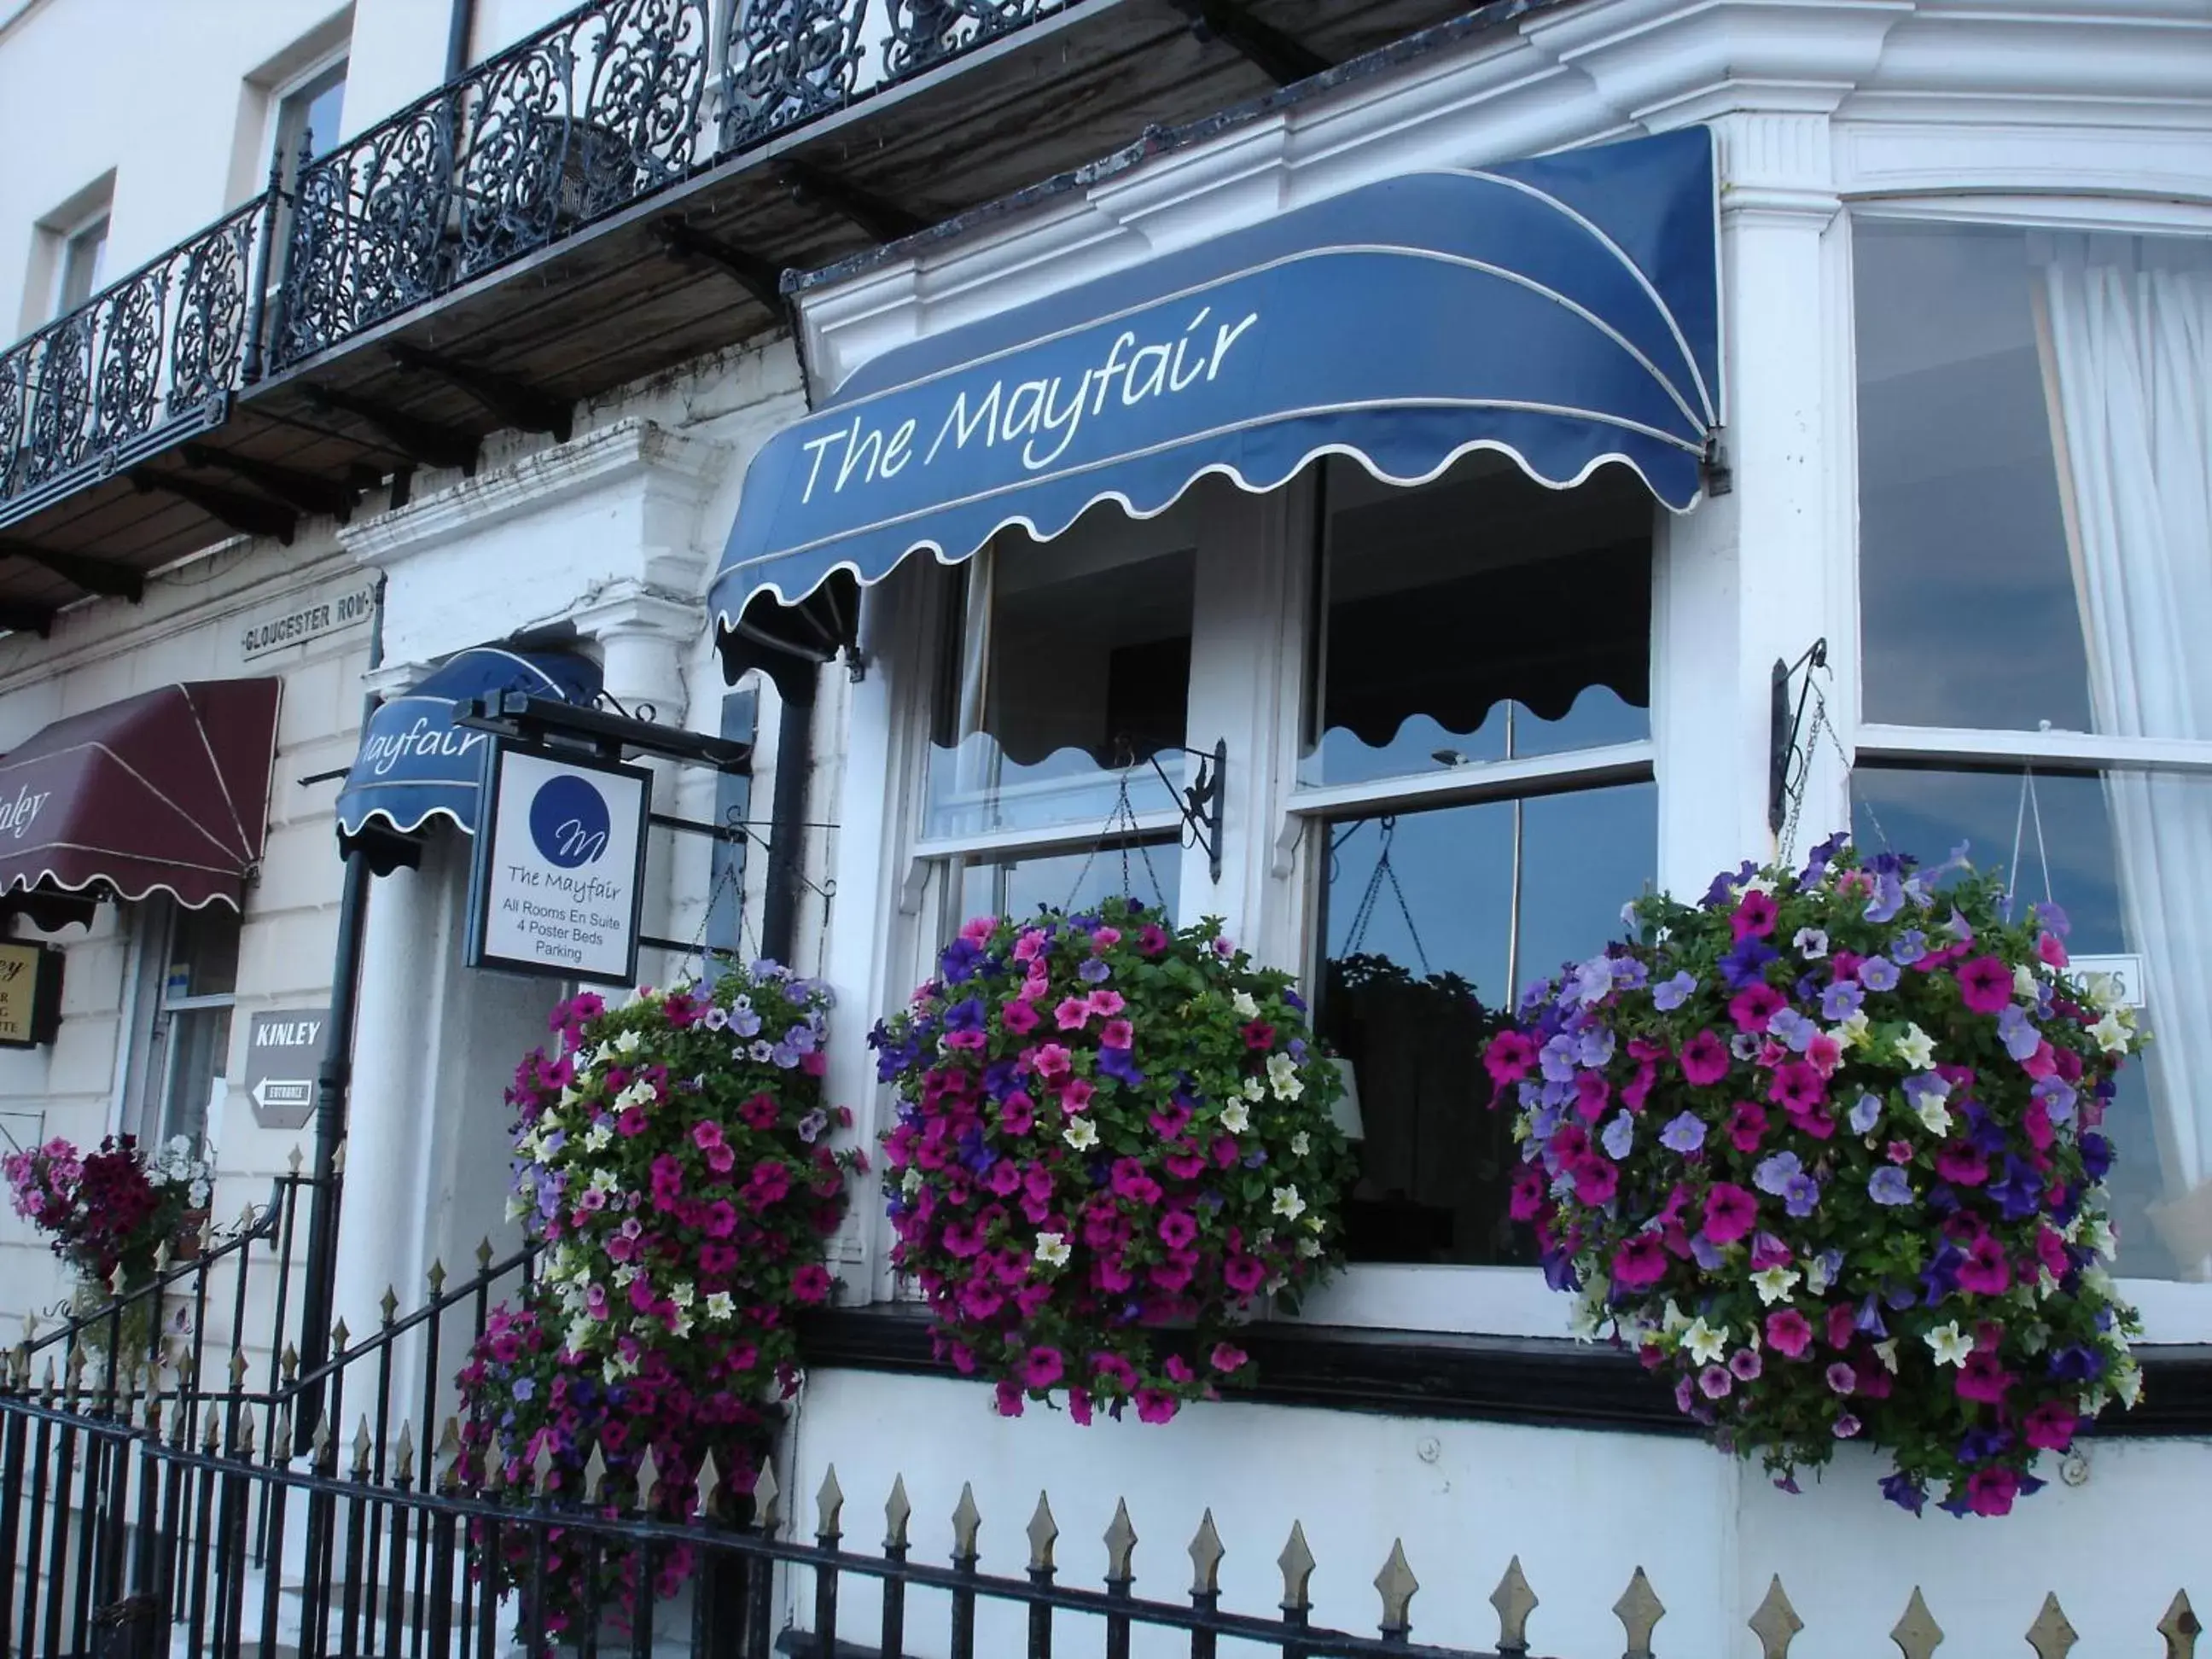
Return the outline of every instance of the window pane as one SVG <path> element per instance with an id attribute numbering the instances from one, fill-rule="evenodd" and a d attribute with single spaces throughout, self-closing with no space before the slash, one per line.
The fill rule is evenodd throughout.
<path id="1" fill-rule="evenodd" d="M 216 1080 L 226 1074 L 233 1011 L 228 1007 L 184 1010 L 170 1015 L 169 1067 L 159 1131 L 161 1140 L 179 1134 L 198 1139 L 205 1135 L 211 1094 Z"/>
<path id="2" fill-rule="evenodd" d="M 1856 228 L 1863 711 L 1869 720 L 2212 738 L 2212 667 L 2186 644 L 2212 626 L 2212 560 L 2204 542 L 2201 434 L 2212 397 L 2212 352 L 2200 320 L 2212 304 L 2212 253 L 2198 241 L 1860 222 Z"/>
<path id="3" fill-rule="evenodd" d="M 104 216 L 70 237 L 64 248 L 64 266 L 58 297 L 58 314 L 67 313 L 85 302 L 102 284 L 109 221 Z"/>
<path id="4" fill-rule="evenodd" d="M 2198 1277 L 2212 1248 L 2211 1098 L 2203 1084 L 2212 1033 L 2212 780 L 2121 772 L 2087 777 L 1859 769 L 1854 777 L 1856 837 L 1864 848 L 1893 846 L 1936 859 L 1964 842 L 1978 865 L 2010 871 L 2017 907 L 2055 900 L 2072 923 L 2067 944 L 2075 958 L 2121 954 L 2136 958 L 2144 1021 L 2154 1041 L 2121 1070 L 2119 1091 L 2106 1121 L 2117 1155 L 2110 1179 L 2121 1243 L 2117 1271 L 2133 1277 Z"/>
<path id="5" fill-rule="evenodd" d="M 176 915 L 166 992 L 167 1000 L 230 994 L 235 992 L 240 945 L 240 922 L 235 914 L 217 904 L 199 911 L 179 910 Z"/>
<path id="6" fill-rule="evenodd" d="M 1109 896 L 1130 896 L 1174 916 L 1180 850 L 1172 842 L 1098 850 L 993 860 L 972 860 L 957 866 L 960 919 L 982 915 L 1019 917 L 1046 908 L 1089 908 Z"/>
<path id="7" fill-rule="evenodd" d="M 1652 882 L 1656 866 L 1656 788 L 1646 784 L 1336 823 L 1325 875 L 1317 1030 L 1351 1065 L 1361 1115 L 1361 1176 L 1351 1206 L 1350 1247 L 1358 1260 L 1502 1263 L 1534 1259 L 1506 1219 L 1505 1198 L 1516 1161 L 1509 1113 L 1492 1111 L 1480 1051 L 1507 1009 L 1516 974 L 1524 982 L 1594 952 L 1619 931 L 1619 907 Z"/>
<path id="8" fill-rule="evenodd" d="M 1106 823 L 1126 776 L 1135 811 L 1172 807 L 1175 798 L 1148 760 L 1156 755 L 1169 780 L 1180 781 L 1189 672 L 1195 556 L 1188 549 L 1162 550 L 1146 526 L 1120 518 L 1098 531 L 1043 546 L 1012 537 L 965 564 L 937 720 L 924 836 L 939 837 L 1045 825 Z"/>
<path id="9" fill-rule="evenodd" d="M 1448 766 L 1632 740 L 1648 736 L 1651 497 L 1625 468 L 1605 468 L 1576 489 L 1553 490 L 1528 479 L 1510 459 L 1486 453 L 1468 459 L 1437 483 L 1413 490 L 1380 484 L 1357 465 L 1332 458 L 1322 484 L 1328 508 L 1318 640 L 1320 704 L 1300 775 L 1306 783 L 1336 783 L 1428 772 Z"/>

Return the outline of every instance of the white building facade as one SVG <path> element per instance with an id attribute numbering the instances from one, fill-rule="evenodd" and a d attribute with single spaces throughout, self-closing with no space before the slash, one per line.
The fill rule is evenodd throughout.
<path id="1" fill-rule="evenodd" d="M 1143 1539 L 1139 1594 L 1168 1595 L 1202 1510 L 1227 1541 L 1224 1605 L 1272 1608 L 1293 1519 L 1320 1561 L 1315 1620 L 1367 1630 L 1395 1539 L 1422 1583 L 1416 1639 L 1487 1646 L 1487 1599 L 1515 1557 L 1540 1597 L 1540 1650 L 1583 1654 L 1620 1639 L 1613 1600 L 1640 1566 L 1668 1606 L 1661 1648 L 1752 1655 L 1748 1621 L 1778 1573 L 1807 1626 L 1802 1650 L 1863 1650 L 1884 1640 L 1916 1586 L 1963 1651 L 2020 1639 L 2047 1591 L 2091 1643 L 2147 1642 L 2212 1534 L 2212 4 L 2129 0 L 1572 0 L 1493 4 L 1116 149 L 1139 136 L 1099 128 L 1103 159 L 787 283 L 781 315 L 748 285 L 736 217 L 664 233 L 768 319 L 742 340 L 561 399 L 565 413 L 515 395 L 523 345 L 448 375 L 490 427 L 463 465 L 386 394 L 331 383 L 323 417 L 375 425 L 343 519 L 302 505 L 285 538 L 246 532 L 0 639 L 0 735 L 11 748 L 64 717 L 178 682 L 281 681 L 265 839 L 231 928 L 228 983 L 173 993 L 188 927 L 159 901 L 101 902 L 89 921 L 20 936 L 67 953 L 61 1034 L 37 1054 L 0 1054 L 0 1109 L 16 1137 L 205 1132 L 216 1140 L 223 1215 L 313 1151 L 306 1115 L 256 1112 L 246 1090 L 253 1015 L 343 1000 L 337 829 L 348 795 L 366 783 L 362 702 L 419 686 L 474 650 L 575 664 L 606 707 L 753 746 L 749 777 L 659 763 L 655 808 L 744 829 L 719 842 L 662 827 L 647 856 L 647 932 L 674 945 L 777 952 L 836 990 L 828 1085 L 871 1146 L 892 1120 L 866 1031 L 928 975 L 965 917 L 1116 892 L 1211 916 L 1315 994 L 1321 1033 L 1352 1060 L 1363 1116 L 1352 1262 L 1296 1321 L 1265 1332 L 1258 1388 L 1160 1425 L 1014 1419 L 933 1358 L 918 1310 L 891 1270 L 881 1192 L 862 1178 L 834 1253 L 838 1307 L 819 1324 L 779 1471 L 798 1536 L 832 1464 L 858 1511 L 902 1477 L 918 1559 L 951 1544 L 964 1482 L 986 1520 L 988 1567 L 1048 1489 L 1064 1540 L 1061 1582 L 1096 1584 L 1090 1541 L 1121 1501 Z M 2146 1322 L 2147 1398 L 2132 1431 L 2089 1441 L 2048 1489 L 2002 1522 L 1911 1518 L 1881 1502 L 1870 1455 L 1796 1495 L 1681 1433 L 1630 1361 L 1577 1343 L 1501 1210 L 1503 1149 L 1465 1030 L 1419 992 L 1446 981 L 1492 1011 L 1614 933 L 1622 902 L 1650 885 L 1694 897 L 1716 872 L 1833 832 L 1937 860 L 1963 840 L 2138 979 L 2156 1044 L 2112 1119 L 2123 1279 Z M 884 561 L 833 608 L 780 613 L 724 545 L 774 471 L 754 463 L 870 366 L 927 362 L 957 330 L 1021 335 L 1025 308 L 1353 193 L 1601 146 L 1697 132 L 1711 145 L 1717 370 L 1695 412 L 1714 444 L 1672 507 L 1611 453 L 1541 483 L 1505 441 L 1467 440 L 1417 483 L 1386 481 L 1347 445 L 1286 480 L 1186 479 L 1142 515 L 1103 477 L 1076 522 L 1004 528 Z M 356 917 L 360 941 L 331 1306 L 356 1333 L 416 1293 L 521 1242 L 507 1212 L 503 1089 L 562 988 L 468 969 L 466 805 L 380 816 L 369 796 L 344 829 L 385 837 Z M 31 227 L 21 276 L 0 264 L 28 331 L 191 227 L 243 204 L 337 64 L 349 140 L 442 80 L 447 12 L 406 0 L 240 8 L 236 63 L 202 31 L 175 48 L 247 92 L 245 126 L 170 158 L 206 200 L 140 185 L 127 154 L 104 187 L 49 158 L 0 184 L 0 223 Z M 0 7 L 0 135 L 92 0 Z M 9 1219 L 6 1312 L 64 1295 L 27 1226 Z M 726 18 L 695 108 L 747 120 Z M 220 1007 L 223 1030 L 188 1088 L 157 1039 Z M 1073 29 L 1083 8 L 1025 17 L 970 74 L 1031 75 L 1021 30 Z M 1774 676 L 1814 689 L 1777 797 Z M 1174 792 L 1215 755 L 1224 811 L 1198 839 Z M 486 4 L 468 26 L 465 64 L 547 20 Z M 332 357 L 312 350 L 237 405 L 290 409 Z M 935 93 L 927 74 L 824 118 L 888 119 Z M 435 302 L 492 316 L 506 294 L 489 262 Z M 362 325 L 396 353 L 446 352 L 406 312 Z M 112 203 L 113 247 L 82 295 L 67 287 Z M 1481 313 L 1346 319 L 1479 336 Z M 635 327 L 688 338 L 673 298 L 645 296 Z M 1017 1613 L 986 1612 L 981 1650 L 1018 1650 Z M 806 1575 L 778 1587 L 778 1620 L 810 1625 Z M 273 648 L 266 625 L 325 607 L 312 632 Z M 846 1583 L 846 1633 L 872 1629 L 875 1601 Z M 688 971 L 686 948 L 644 953 L 653 982 Z"/>

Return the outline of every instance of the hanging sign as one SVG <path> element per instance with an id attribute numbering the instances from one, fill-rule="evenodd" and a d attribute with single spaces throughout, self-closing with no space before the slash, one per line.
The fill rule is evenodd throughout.
<path id="1" fill-rule="evenodd" d="M 556 754 L 497 740 L 488 746 L 483 799 L 486 805 L 475 844 L 469 911 L 467 965 L 624 985 L 634 982 L 640 926 L 651 775 L 636 767 Z"/>
<path id="2" fill-rule="evenodd" d="M 300 1008 L 257 1012 L 252 1018 L 242 1085 L 258 1125 L 264 1128 L 294 1129 L 304 1127 L 314 1110 L 317 1077 L 325 1048 L 324 1035 L 328 1016 L 327 1008 Z"/>
<path id="3" fill-rule="evenodd" d="M 59 1030 L 64 952 L 54 947 L 31 943 L 0 942 L 0 1048 L 30 1048 L 52 1042 Z"/>
<path id="4" fill-rule="evenodd" d="M 2143 961 L 2138 954 L 2072 955 L 2067 971 L 2084 981 L 2100 976 L 2109 980 L 2112 996 L 2118 1005 L 2139 1010 L 2145 1008 L 2147 1001 Z"/>

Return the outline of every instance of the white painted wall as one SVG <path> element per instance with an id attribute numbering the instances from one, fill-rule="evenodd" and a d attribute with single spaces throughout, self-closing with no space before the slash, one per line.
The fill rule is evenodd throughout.
<path id="1" fill-rule="evenodd" d="M 269 675 L 283 679 L 264 867 L 246 896 L 228 1077 L 240 1077 L 252 1014 L 261 1008 L 324 1006 L 328 999 L 340 874 L 332 823 L 337 784 L 302 785 L 301 778 L 346 765 L 354 751 L 370 630 L 365 624 L 248 660 L 243 656 L 243 627 L 317 594 L 360 586 L 360 572 L 340 556 L 327 522 L 309 521 L 293 548 L 235 543 L 151 581 L 142 605 L 100 600 L 64 613 L 49 641 L 19 635 L 0 639 L 0 750 L 12 747 L 50 721 L 180 680 Z M 106 904 L 89 930 L 73 925 L 53 937 L 67 949 L 63 1027 L 51 1048 L 0 1053 L 0 1110 L 21 1136 L 36 1124 L 83 1147 L 135 1122 L 117 1119 L 128 1062 L 126 977 L 136 908 Z M 215 1218 L 227 1224 L 249 1202 L 264 1203 L 294 1147 L 312 1145 L 312 1131 L 262 1130 L 243 1096 L 232 1092 L 210 1126 L 218 1154 Z M 0 1212 L 0 1325 L 51 1304 L 66 1291 L 61 1269 L 27 1221 Z"/>
<path id="2" fill-rule="evenodd" d="M 2191 1441 L 2097 1445 L 2084 1486 L 2052 1486 L 2004 1522 L 1914 1519 L 1880 1498 L 1872 1455 L 1844 1452 L 1824 1480 L 1792 1497 L 1694 1439 L 1216 1403 L 1191 1408 L 1166 1426 L 1100 1419 L 1087 1430 L 1033 1406 L 1021 1419 L 998 1419 L 981 1383 L 819 1370 L 807 1377 L 786 1489 L 792 1536 L 813 1537 L 816 1495 L 830 1463 L 844 1493 L 846 1549 L 873 1552 L 893 1476 L 902 1475 L 914 1510 L 912 1559 L 944 1565 L 951 1547 L 951 1516 L 966 1481 L 982 1516 L 981 1571 L 1019 1578 L 1029 1559 L 1024 1532 L 1042 1488 L 1052 1501 L 1061 1585 L 1102 1588 L 1105 1531 L 1122 1498 L 1141 1540 L 1134 1560 L 1139 1595 L 1176 1601 L 1190 1584 L 1187 1546 L 1209 1507 L 1227 1553 L 1220 1571 L 1224 1607 L 1270 1617 L 1283 1593 L 1274 1562 L 1296 1518 L 1320 1565 L 1312 1582 L 1315 1623 L 1372 1633 L 1379 1612 L 1372 1581 L 1397 1539 L 1422 1587 L 1413 1605 L 1414 1640 L 1484 1650 L 1498 1633 L 1487 1597 L 1516 1555 L 1541 1604 L 1529 1627 L 1535 1652 L 1588 1657 L 1620 1651 L 1622 1631 L 1609 1609 L 1640 1565 L 1668 1611 L 1655 1638 L 1657 1653 L 1753 1658 L 1759 1648 L 1745 1625 L 1778 1573 L 1807 1627 L 1792 1651 L 1810 1659 L 1891 1651 L 1887 1636 L 1917 1585 L 1946 1634 L 1942 1654 L 1972 1659 L 2016 1654 L 2046 1592 L 2056 1590 L 2087 1652 L 2158 1651 L 2154 1626 L 2185 1585 L 2200 1607 L 2211 1590 L 2200 1541 L 2212 1533 L 2212 1445 Z M 908 1653 L 946 1652 L 944 1598 L 915 1591 L 908 1595 Z M 867 1641 L 879 1613 L 872 1584 L 848 1574 L 841 1579 L 840 1634 Z M 979 1616 L 978 1652 L 1019 1652 L 1022 1626 L 1005 1611 Z M 1097 1651 L 1098 1626 L 1064 1617 L 1056 1634 L 1067 1652 Z M 811 1620 L 811 1578 L 794 1571 L 782 1603 L 803 1627 Z M 1162 1635 L 1135 1653 L 1182 1653 Z"/>

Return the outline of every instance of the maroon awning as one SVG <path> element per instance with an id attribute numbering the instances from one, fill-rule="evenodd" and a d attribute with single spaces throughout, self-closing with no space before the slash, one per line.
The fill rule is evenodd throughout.
<path id="1" fill-rule="evenodd" d="M 263 855 L 279 693 L 276 678 L 245 678 L 173 684 L 52 723 L 0 759 L 0 903 L 11 895 L 106 894 L 132 901 L 163 890 L 193 909 L 218 901 L 240 908 L 246 881 Z"/>

